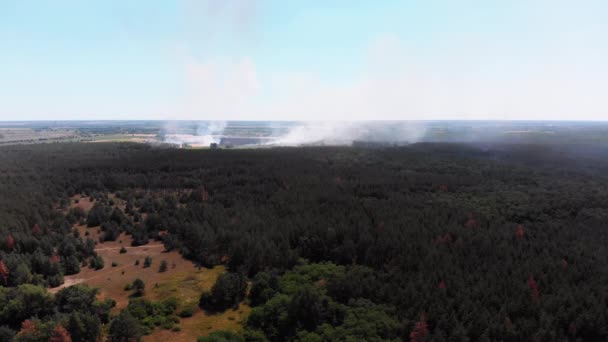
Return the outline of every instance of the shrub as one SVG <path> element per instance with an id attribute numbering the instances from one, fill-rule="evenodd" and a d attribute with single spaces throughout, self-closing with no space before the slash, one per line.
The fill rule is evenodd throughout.
<path id="1" fill-rule="evenodd" d="M 191 317 L 193 316 L 196 310 L 196 307 L 195 307 L 191 305 L 184 307 L 178 314 L 178 316 L 182 318 Z"/>
<path id="2" fill-rule="evenodd" d="M 166 260 L 162 260 L 159 268 L 159 272 L 165 272 L 167 270 L 168 266 L 168 264 Z"/>

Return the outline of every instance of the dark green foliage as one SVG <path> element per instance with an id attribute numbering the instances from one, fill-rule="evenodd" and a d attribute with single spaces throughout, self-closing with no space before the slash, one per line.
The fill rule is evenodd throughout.
<path id="1" fill-rule="evenodd" d="M 76 256 L 75 255 L 71 255 L 69 256 L 64 258 L 63 260 L 63 264 L 65 272 L 65 275 L 71 275 L 76 274 L 80 272 L 80 262 Z"/>
<path id="2" fill-rule="evenodd" d="M 85 342 L 96 341 L 101 331 L 101 321 L 96 315 L 85 312 L 72 312 L 69 316 L 66 326 L 66 328 L 69 332 L 73 342 Z"/>
<path id="3" fill-rule="evenodd" d="M 188 306 L 184 308 L 178 313 L 178 316 L 184 318 L 193 316 L 196 310 L 196 307 L 194 306 Z"/>
<path id="4" fill-rule="evenodd" d="M 101 322 L 107 322 L 108 315 L 115 302 L 111 301 L 98 302 L 95 298 L 98 291 L 83 285 L 77 285 L 60 290 L 54 297 L 41 287 L 30 285 L 23 285 L 11 289 L 0 287 L 0 321 L 9 326 L 0 328 L 0 341 L 8 340 L 13 341 L 9 338 L 12 333 L 21 329 L 25 321 L 30 320 L 29 324 L 35 326 L 35 333 L 20 333 L 16 341 L 48 341 L 53 331 L 60 325 L 64 326 L 70 334 L 73 342 L 88 341 L 95 341 L 101 332 Z"/>
<path id="5" fill-rule="evenodd" d="M 213 286 L 210 292 L 206 292 L 201 295 L 199 304 L 201 308 L 211 311 L 222 311 L 232 307 L 237 307 L 240 302 L 244 299 L 247 287 L 247 282 L 245 277 L 240 273 L 227 272 L 220 275 Z"/>
<path id="6" fill-rule="evenodd" d="M 101 229 L 103 232 L 102 238 L 101 236 L 102 241 L 115 241 L 118 237 L 120 234 L 121 230 L 118 224 L 112 221 L 106 221 L 108 222 L 103 222 L 101 225 Z"/>
<path id="7" fill-rule="evenodd" d="M 333 298 L 325 294 L 325 286 L 318 282 L 323 279 L 345 276 L 343 268 L 328 264 L 312 264 L 300 266 L 280 277 L 276 294 L 269 300 L 254 309 L 247 320 L 247 331 L 261 331 L 272 341 L 290 340 L 294 338 L 304 341 L 396 341 L 404 334 L 403 327 L 395 316 L 396 310 L 390 306 L 378 305 L 367 299 L 351 300 L 346 305 L 337 303 Z"/>
<path id="8" fill-rule="evenodd" d="M 119 253 L 123 254 L 126 253 L 127 253 L 127 249 L 123 246 L 122 245 L 119 251 Z"/>
<path id="9" fill-rule="evenodd" d="M 96 202 L 89 212 L 87 218 L 87 226 L 90 227 L 100 226 L 102 223 L 106 222 L 110 219 L 110 215 L 111 209 L 100 202 Z"/>
<path id="10" fill-rule="evenodd" d="M 142 326 L 138 320 L 131 314 L 129 310 L 123 310 L 118 316 L 113 319 L 110 325 L 108 333 L 110 342 L 124 342 L 139 341 L 143 334 L 144 330 Z"/>
<path id="11" fill-rule="evenodd" d="M 603 233 L 608 223 L 608 155 L 606 146 L 528 144 L 473 146 L 454 144 L 424 143 L 401 147 L 380 148 L 340 147 L 210 151 L 165 149 L 135 144 L 57 144 L 0 147 L 0 258 L 9 272 L 3 284 L 12 288 L 21 284 L 60 285 L 64 275 L 76 271 L 73 260 L 87 260 L 96 268 L 95 241 L 74 235 L 68 228 L 82 213 L 55 210 L 72 194 L 79 193 L 96 198 L 96 207 L 87 224 L 108 222 L 103 233 L 121 231 L 132 234 L 134 243 L 143 245 L 150 239 L 161 239 L 168 250 L 177 250 L 201 267 L 225 264 L 230 271 L 241 273 L 253 280 L 250 300 L 255 307 L 243 337 L 264 335 L 273 340 L 361 340 L 394 339 L 393 321 L 399 322 L 398 338 L 407 339 L 424 312 L 431 340 L 507 341 L 544 340 L 600 341 L 606 339 L 604 287 L 608 280 L 608 237 Z M 109 205 L 108 193 L 114 192 L 129 203 L 131 215 L 122 215 Z M 15 308 L 4 301 L 0 307 L 2 314 Z M 320 265 L 298 266 L 302 257 Z M 10 233 L 15 241 L 11 248 L 4 240 Z M 8 324 L 12 330 L 20 329 L 16 318 Z M 41 312 L 39 317 L 45 325 L 50 313 Z M 34 233 L 34 224 L 40 225 L 40 233 Z M 216 302 L 211 293 L 205 300 Z M 35 317 L 30 313 L 18 317 Z M 391 323 L 383 327 L 378 321 Z"/>
<path id="12" fill-rule="evenodd" d="M 104 269 L 105 263 L 103 259 L 100 255 L 95 255 L 97 256 L 92 257 L 88 265 L 96 270 Z"/>
<path id="13" fill-rule="evenodd" d="M 60 290 L 55 296 L 55 304 L 60 312 L 65 313 L 69 313 L 79 311 L 85 312 L 88 311 L 93 310 L 93 306 L 96 296 L 99 292 L 97 289 L 89 287 L 85 285 L 74 285 Z"/>
<path id="14" fill-rule="evenodd" d="M 130 300 L 128 307 L 124 310 L 129 312 L 133 317 L 137 319 L 143 328 L 142 333 L 147 334 L 157 326 L 168 330 L 173 328 L 179 321 L 178 317 L 174 314 L 177 307 L 177 299 L 171 298 L 158 302 L 154 302 L 141 298 L 140 298 Z"/>
<path id="15" fill-rule="evenodd" d="M 249 293 L 249 297 L 251 302 L 251 306 L 257 306 L 265 303 L 275 295 L 279 289 L 278 277 L 277 275 L 265 272 L 261 272 L 256 275 L 254 279 Z"/>
<path id="16" fill-rule="evenodd" d="M 0 342 L 12 342 L 15 336 L 16 332 L 12 330 L 8 327 L 4 326 L 0 326 Z"/>
<path id="17" fill-rule="evenodd" d="M 29 284 L 25 284 L 14 288 L 10 288 L 0 287 L 0 322 L 14 329 L 18 329 L 23 321 L 33 316 L 41 318 L 51 315 L 53 311 L 53 300 L 51 295 L 43 288 Z"/>

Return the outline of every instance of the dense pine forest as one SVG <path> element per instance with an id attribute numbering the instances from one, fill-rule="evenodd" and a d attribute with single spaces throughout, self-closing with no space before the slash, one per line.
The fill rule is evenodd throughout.
<path id="1" fill-rule="evenodd" d="M 126 143 L 56 144 L 0 146 L 0 341 L 96 341 L 100 336 L 114 342 L 138 340 L 149 326 L 165 324 L 175 309 L 170 302 L 152 303 L 134 298 L 127 308 L 114 315 L 112 299 L 98 299 L 96 289 L 81 285 L 65 288 L 53 295 L 46 290 L 63 284 L 65 276 L 79 273 L 83 267 L 108 268 L 94 250 L 97 241 L 72 229 L 78 223 L 101 228 L 100 240 L 114 240 L 124 231 L 132 237 L 132 245 L 144 245 L 153 240 L 162 241 L 167 251 L 177 251 L 202 269 L 224 264 L 226 269 L 209 292 L 200 293 L 200 307 L 209 312 L 228 311 L 246 301 L 253 308 L 240 331 L 219 331 L 199 339 L 203 341 L 605 341 L 608 337 L 608 154 L 603 147 L 513 144 L 478 145 L 423 143 L 400 147 L 378 146 L 194 150 Z M 68 207 L 75 194 L 96 200 L 90 211 Z M 123 211 L 116 208 L 113 197 L 127 203 Z"/>

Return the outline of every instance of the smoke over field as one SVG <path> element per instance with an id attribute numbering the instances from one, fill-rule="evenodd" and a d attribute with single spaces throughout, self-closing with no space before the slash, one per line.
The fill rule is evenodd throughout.
<path id="1" fill-rule="evenodd" d="M 273 146 L 330 145 L 350 145 L 356 141 L 396 143 L 406 143 L 419 142 L 426 134 L 426 125 L 421 122 L 358 122 L 339 122 L 335 121 L 319 122 L 262 122 L 252 123 L 213 121 L 211 122 L 202 122 L 184 126 L 174 122 L 167 123 L 163 129 L 162 141 L 173 144 L 199 146 L 208 146 L 212 144 L 230 145 Z"/>

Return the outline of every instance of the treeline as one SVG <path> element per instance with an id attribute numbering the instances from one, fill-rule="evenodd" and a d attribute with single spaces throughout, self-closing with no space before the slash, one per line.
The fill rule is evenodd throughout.
<path id="1" fill-rule="evenodd" d="M 200 299 L 203 308 L 213 311 L 229 309 L 243 299 L 243 281 L 253 280 L 249 300 L 255 308 L 247 322 L 244 336 L 226 333 L 220 338 L 319 341 L 342 340 L 469 341 L 576 340 L 594 341 L 608 339 L 606 297 L 608 274 L 605 227 L 608 222 L 608 158 L 603 154 L 581 156 L 559 153 L 559 146 L 468 146 L 452 144 L 425 144 L 387 148 L 318 147 L 247 150 L 181 150 L 133 144 L 58 144 L 0 147 L 0 236 L 12 237 L 12 242 L 0 240 L 0 258 L 6 267 L 5 286 L 29 283 L 53 286 L 61 282 L 61 275 L 77 272 L 75 265 L 97 264 L 93 240 L 70 232 L 75 222 L 101 227 L 103 240 L 113 240 L 123 231 L 132 235 L 136 246 L 157 238 L 201 266 L 226 265 L 230 273 Z M 67 209 L 70 197 L 76 194 L 94 197 L 97 204 L 87 213 Z M 110 192 L 126 203 L 124 210 L 115 209 Z M 289 278 L 301 277 L 290 286 Z"/>

